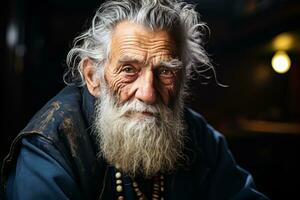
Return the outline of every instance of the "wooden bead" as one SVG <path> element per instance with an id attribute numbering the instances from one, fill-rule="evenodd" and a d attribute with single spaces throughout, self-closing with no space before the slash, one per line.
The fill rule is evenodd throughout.
<path id="1" fill-rule="evenodd" d="M 116 188 L 117 192 L 122 192 L 123 190 L 122 186 L 120 185 L 119 184 Z"/>
<path id="2" fill-rule="evenodd" d="M 123 196 L 119 196 L 117 200 L 124 200 L 124 197 Z"/>
<path id="3" fill-rule="evenodd" d="M 139 190 L 137 193 L 137 196 L 142 196 L 143 195 Z"/>
<path id="4" fill-rule="evenodd" d="M 133 187 L 138 187 L 138 186 L 137 182 L 133 182 Z"/>
<path id="5" fill-rule="evenodd" d="M 159 195 L 155 194 L 153 194 L 153 197 L 158 198 L 159 198 Z"/>
<path id="6" fill-rule="evenodd" d="M 115 176 L 117 179 L 121 178 L 121 172 L 117 172 L 115 175 Z"/>

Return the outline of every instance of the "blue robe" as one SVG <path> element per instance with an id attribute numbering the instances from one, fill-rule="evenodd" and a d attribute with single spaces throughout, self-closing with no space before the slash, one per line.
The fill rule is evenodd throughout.
<path id="1" fill-rule="evenodd" d="M 93 120 L 94 97 L 90 95 L 87 89 L 73 86 L 67 86 L 38 112 L 16 138 L 13 142 L 8 156 L 4 159 L 1 174 L 2 185 L 7 199 L 38 200 L 81 199 L 88 200 L 101 199 L 105 200 L 117 198 L 114 183 L 114 167 L 107 164 L 104 158 L 97 157 L 98 148 L 90 127 Z M 251 175 L 246 171 L 237 165 L 231 153 L 223 136 L 212 127 L 198 114 L 191 110 L 186 108 L 184 112 L 184 118 L 187 128 L 187 137 L 184 151 L 187 157 L 186 163 L 171 174 L 165 174 L 165 186 L 164 199 L 177 200 L 189 199 L 212 200 L 225 200 L 268 199 L 257 191 Z M 124 193 L 126 199 L 135 199 L 131 183 L 128 179 Z"/>

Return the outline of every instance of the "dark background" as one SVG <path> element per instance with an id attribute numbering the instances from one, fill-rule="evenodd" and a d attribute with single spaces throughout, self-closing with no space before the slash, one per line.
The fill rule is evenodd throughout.
<path id="1" fill-rule="evenodd" d="M 198 80 L 191 82 L 191 97 L 187 100 L 190 106 L 204 115 L 209 122 L 226 136 L 230 147 L 238 163 L 253 174 L 258 189 L 273 199 L 297 199 L 299 185 L 300 105 L 300 0 L 195 0 L 203 20 L 207 22 L 211 33 L 206 39 L 206 47 L 212 59 L 220 82 L 230 86 L 225 88 L 219 86 L 212 80 L 205 84 Z M 1 160 L 8 152 L 11 141 L 26 124 L 33 114 L 64 86 L 62 76 L 65 69 L 65 58 L 74 38 L 87 27 L 101 1 L 57 0 L 14 0 L 1 2 L 0 35 L 1 92 L 1 147 L 0 152 Z M 271 67 L 271 59 L 276 49 L 271 45 L 275 37 L 286 32 L 293 36 L 292 46 L 287 49 L 292 62 L 291 70 L 284 74 L 277 74 Z"/>

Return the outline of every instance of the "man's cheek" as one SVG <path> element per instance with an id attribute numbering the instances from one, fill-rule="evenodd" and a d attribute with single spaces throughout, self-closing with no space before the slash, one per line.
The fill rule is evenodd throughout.
<path id="1" fill-rule="evenodd" d="M 129 100 L 130 98 L 129 92 L 130 88 L 130 84 L 126 83 L 125 83 L 121 80 L 117 80 L 113 81 L 110 87 L 110 90 L 111 92 L 114 96 L 118 104 L 121 104 Z"/>
<path id="2" fill-rule="evenodd" d="M 163 92 L 164 101 L 165 105 L 171 108 L 173 107 L 175 103 L 178 99 L 181 87 L 181 84 L 179 82 L 175 82 L 177 83 L 171 84 L 169 85 L 164 87 Z"/>
<path id="3" fill-rule="evenodd" d="M 171 91 L 173 91 L 173 87 L 171 86 L 167 86 L 167 87 L 164 85 L 159 85 L 161 86 L 157 87 L 157 92 L 159 95 L 158 102 L 160 98 L 161 102 L 162 101 L 165 106 L 169 106 L 170 100 L 170 96 L 171 98 L 170 94 L 174 92 Z"/>
<path id="4" fill-rule="evenodd" d="M 124 86 L 124 83 L 123 83 L 121 78 L 117 77 L 115 77 L 111 79 L 110 80 L 108 83 L 110 90 L 114 95 L 119 95 L 121 90 Z"/>

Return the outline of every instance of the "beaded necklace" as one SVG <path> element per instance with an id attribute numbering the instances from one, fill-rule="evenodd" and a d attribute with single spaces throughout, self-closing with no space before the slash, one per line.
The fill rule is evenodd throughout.
<path id="1" fill-rule="evenodd" d="M 153 183 L 152 200 L 164 200 L 163 194 L 164 190 L 164 176 L 162 175 L 158 175 L 151 178 L 153 179 Z M 117 196 L 117 200 L 124 200 L 123 188 L 122 177 L 122 173 L 116 168 L 115 176 L 116 182 L 116 188 Z M 138 200 L 146 200 L 148 199 L 144 193 L 142 193 L 139 187 L 137 182 L 134 180 L 132 180 L 132 183 L 133 189 Z"/>

